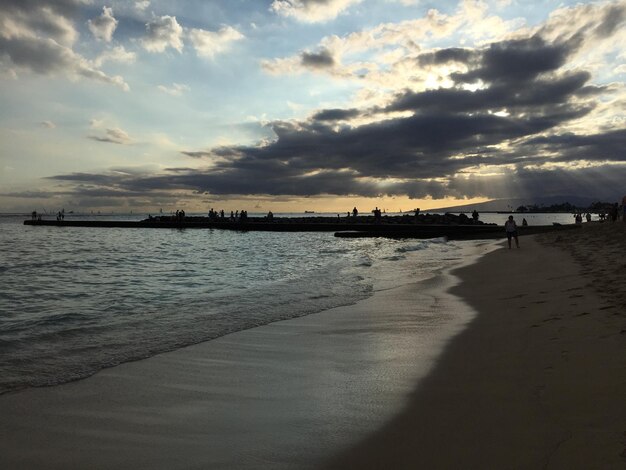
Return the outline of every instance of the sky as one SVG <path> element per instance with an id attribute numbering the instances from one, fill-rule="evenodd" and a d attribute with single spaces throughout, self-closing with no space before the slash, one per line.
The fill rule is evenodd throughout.
<path id="1" fill-rule="evenodd" d="M 0 212 L 59 210 L 135 212 L 223 209 L 257 212 L 370 210 L 376 206 L 392 211 L 455 205 L 504 198 L 525 198 L 574 195 L 609 201 L 622 200 L 626 187 L 626 0 L 593 2 L 498 0 L 427 1 L 419 0 L 110 0 L 1 0 L 0 5 Z"/>

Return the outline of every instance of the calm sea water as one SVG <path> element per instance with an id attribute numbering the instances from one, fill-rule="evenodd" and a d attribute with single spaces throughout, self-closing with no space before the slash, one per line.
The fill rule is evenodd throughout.
<path id="1" fill-rule="evenodd" d="M 236 232 L 216 230 L 178 230 L 36 227 L 23 225 L 24 216 L 0 216 L 0 393 L 31 386 L 54 385 L 89 376 L 103 368 L 186 346 L 275 321 L 301 316 L 356 302 L 372 294 L 374 290 L 429 278 L 442 270 L 460 264 L 464 246 L 471 242 L 447 242 L 440 240 L 339 239 L 328 233 L 304 233 Z"/>

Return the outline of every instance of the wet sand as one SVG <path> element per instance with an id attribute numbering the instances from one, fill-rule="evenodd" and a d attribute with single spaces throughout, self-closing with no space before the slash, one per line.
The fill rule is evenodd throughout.
<path id="1" fill-rule="evenodd" d="M 626 469 L 626 224 L 620 224 L 589 224 L 576 231 L 520 239 L 521 249 L 501 249 L 483 256 L 478 263 L 456 272 L 464 282 L 452 290 L 480 312 L 470 327 L 454 340 L 434 370 L 413 395 L 409 406 L 391 422 L 352 449 L 335 457 L 328 468 L 381 469 L 457 469 L 461 468 L 554 469 Z"/>
<path id="2" fill-rule="evenodd" d="M 356 304 L 231 334 L 208 342 L 102 371 L 87 379 L 61 386 L 27 390 L 0 396 L 0 468 L 13 469 L 259 469 L 297 469 L 320 468 L 329 456 L 358 442 L 386 422 L 403 407 L 420 377 L 427 375 L 450 336 L 462 330 L 475 313 L 456 298 L 445 293 L 451 283 L 451 276 L 439 276 L 429 280 L 377 291 L 372 297 Z"/>

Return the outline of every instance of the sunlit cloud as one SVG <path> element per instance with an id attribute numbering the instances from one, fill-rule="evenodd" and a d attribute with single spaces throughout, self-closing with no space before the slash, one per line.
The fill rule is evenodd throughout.
<path id="1" fill-rule="evenodd" d="M 105 51 L 101 54 L 94 60 L 94 64 L 98 67 L 103 66 L 101 65 L 108 62 L 115 63 L 120 63 L 131 64 L 135 62 L 137 56 L 135 52 L 128 51 L 122 46 L 117 46 Z"/>
<path id="2" fill-rule="evenodd" d="M 140 1 L 136 1 L 134 5 L 135 9 L 142 12 L 146 10 L 150 5 L 150 1 L 148 0 L 142 0 Z"/>
<path id="3" fill-rule="evenodd" d="M 230 26 L 226 26 L 215 32 L 194 28 L 189 31 L 188 36 L 198 55 L 202 57 L 211 58 L 226 51 L 232 42 L 244 39 L 242 34 Z"/>
<path id="4" fill-rule="evenodd" d="M 146 24 L 146 30 L 145 35 L 141 41 L 144 48 L 150 52 L 163 52 L 169 48 L 182 52 L 184 46 L 183 41 L 183 29 L 175 17 L 166 15 L 159 17 L 155 17 Z"/>
<path id="5" fill-rule="evenodd" d="M 109 128 L 104 130 L 104 134 L 98 135 L 89 135 L 88 138 L 99 142 L 107 143 L 111 143 L 125 145 L 131 144 L 132 140 L 128 134 L 123 130 L 119 128 Z"/>
<path id="6" fill-rule="evenodd" d="M 112 9 L 105 6 L 101 15 L 88 21 L 88 25 L 89 29 L 96 39 L 107 42 L 112 41 L 113 34 L 119 22 L 114 18 Z"/>
<path id="7" fill-rule="evenodd" d="M 176 83 L 174 83 L 169 87 L 160 84 L 157 88 L 161 91 L 172 96 L 180 96 L 184 93 L 189 91 L 190 87 L 188 85 Z"/>
<path id="8" fill-rule="evenodd" d="M 287 17 L 291 17 L 299 21 L 304 22 L 311 23 L 328 21 L 333 19 L 353 5 L 360 3 L 363 0 L 273 0 L 270 9 L 279 15 Z"/>

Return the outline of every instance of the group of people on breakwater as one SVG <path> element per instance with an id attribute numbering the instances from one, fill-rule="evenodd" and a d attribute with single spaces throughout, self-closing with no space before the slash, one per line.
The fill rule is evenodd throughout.
<path id="1" fill-rule="evenodd" d="M 240 221 L 238 220 L 244 221 L 248 219 L 248 214 L 247 210 L 243 210 L 239 211 L 240 210 L 232 211 L 231 209 L 229 220 L 232 221 Z M 208 213 L 208 216 L 211 221 L 226 220 L 226 214 L 223 209 L 219 211 L 215 210 L 211 208 Z"/>

